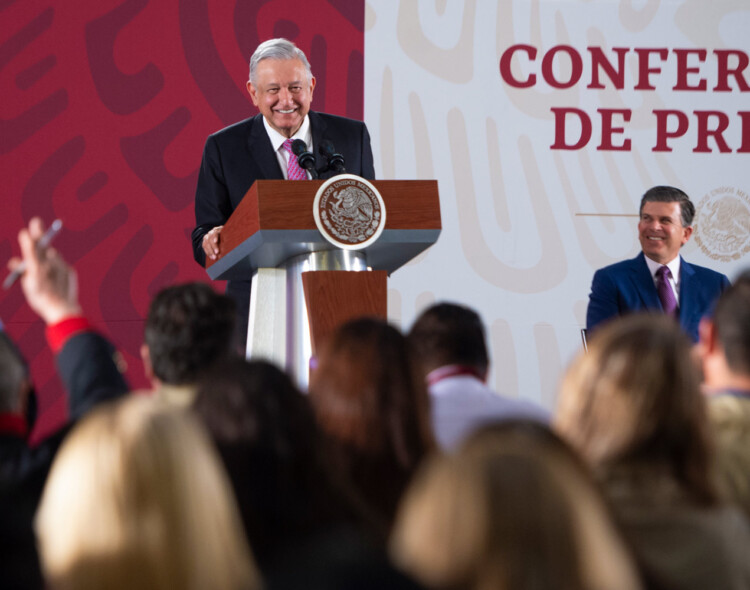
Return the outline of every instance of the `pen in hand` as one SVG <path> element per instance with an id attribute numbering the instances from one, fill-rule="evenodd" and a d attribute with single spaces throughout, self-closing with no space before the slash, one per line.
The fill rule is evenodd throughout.
<path id="1" fill-rule="evenodd" d="M 41 250 L 47 248 L 51 243 L 55 236 L 58 234 L 62 227 L 62 222 L 60 219 L 56 219 L 38 241 L 37 248 Z M 3 288 L 7 290 L 22 276 L 26 269 L 26 264 L 22 261 L 6 278 L 3 284 Z"/>

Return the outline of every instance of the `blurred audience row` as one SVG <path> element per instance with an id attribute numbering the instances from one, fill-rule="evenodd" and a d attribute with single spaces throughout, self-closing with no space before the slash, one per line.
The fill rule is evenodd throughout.
<path id="1" fill-rule="evenodd" d="M 408 588 L 432 590 L 539 590 L 750 589 L 750 274 L 739 277 L 700 326 L 700 343 L 693 348 L 674 320 L 653 314 L 620 318 L 598 331 L 565 373 L 553 413 L 530 402 L 500 395 L 487 385 L 489 362 L 483 323 L 473 309 L 445 302 L 428 308 L 405 335 L 382 319 L 360 318 L 342 325 L 320 350 L 308 392 L 301 392 L 285 372 L 264 360 L 244 360 L 233 353 L 233 302 L 200 282 L 169 287 L 154 297 L 147 318 L 141 357 L 154 390 L 129 393 L 114 347 L 88 323 L 79 305 L 75 273 L 54 249 L 39 247 L 44 225 L 36 218 L 19 235 L 21 257 L 10 262 L 27 266 L 20 283 L 30 307 L 43 319 L 69 403 L 70 424 L 31 449 L 25 441 L 34 419 L 33 379 L 12 340 L 0 332 L 0 587 L 64 590 L 125 588 L 166 589 Z"/>

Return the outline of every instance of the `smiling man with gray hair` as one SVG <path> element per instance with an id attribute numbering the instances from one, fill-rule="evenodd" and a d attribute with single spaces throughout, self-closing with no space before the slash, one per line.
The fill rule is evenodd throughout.
<path id="1" fill-rule="evenodd" d="M 308 151 L 315 154 L 315 166 L 319 178 L 329 178 L 336 173 L 328 168 L 326 158 L 315 151 L 327 143 L 335 147 L 336 152 L 343 155 L 347 172 L 374 180 L 373 159 L 369 133 L 364 123 L 347 118 L 310 111 L 316 81 L 305 54 L 289 40 L 280 38 L 262 42 L 251 57 L 246 88 L 259 114 L 214 133 L 206 141 L 199 176 L 195 200 L 196 226 L 192 233 L 194 258 L 201 265 L 222 255 L 221 228 L 254 182 L 259 179 L 306 179 L 310 174 L 300 168 L 291 149 L 292 140 L 304 140 Z M 250 287 L 250 278 L 240 281 L 228 281 L 227 292 L 237 303 L 239 332 L 242 343 L 247 329 Z"/>

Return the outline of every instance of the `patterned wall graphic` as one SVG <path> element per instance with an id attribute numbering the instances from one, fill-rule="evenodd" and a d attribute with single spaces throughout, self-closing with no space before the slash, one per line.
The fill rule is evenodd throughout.
<path id="1" fill-rule="evenodd" d="M 145 311 L 152 295 L 165 284 L 206 277 L 191 257 L 188 235 L 193 224 L 192 199 L 201 150 L 207 134 L 255 112 L 244 91 L 248 56 L 260 40 L 276 36 L 291 37 L 307 52 L 318 80 L 313 108 L 366 120 L 371 131 L 378 178 L 438 178 L 444 227 L 439 243 L 392 276 L 388 300 L 391 318 L 406 327 L 421 309 L 436 299 L 460 300 L 478 308 L 487 322 L 493 355 L 493 386 L 508 394 L 533 398 L 552 407 L 559 373 L 578 350 L 591 277 L 597 267 L 634 255 L 638 249 L 634 217 L 640 196 L 647 187 L 664 182 L 684 187 L 699 206 L 694 239 L 682 250 L 687 259 L 732 275 L 750 263 L 750 183 L 746 171 L 750 152 L 749 65 L 750 7 L 747 2 L 710 3 L 703 0 L 587 1 L 583 0 L 401 1 L 161 0 L 0 0 L 0 163 L 3 181 L 0 254 L 4 261 L 17 251 L 15 235 L 32 215 L 62 219 L 66 225 L 56 244 L 78 268 L 84 307 L 97 326 L 112 336 L 125 355 L 132 385 L 145 386 L 138 354 Z M 32 361 L 43 410 L 37 433 L 50 430 L 64 415 L 64 403 L 43 338 L 43 326 L 24 305 L 18 287 L 0 295 L 0 317 Z M 592 84 L 592 54 L 599 51 L 623 79 L 615 83 L 599 68 L 600 86 Z M 642 55 L 647 48 L 667 49 L 666 57 L 653 53 L 645 65 L 661 71 L 646 75 L 648 89 L 636 88 L 643 80 Z M 706 79 L 705 90 L 678 89 Z"/>
<path id="2" fill-rule="evenodd" d="M 506 394 L 531 398 L 553 407 L 558 378 L 571 357 L 578 351 L 593 270 L 638 253 L 637 207 L 644 190 L 660 183 L 683 187 L 698 206 L 694 238 L 682 249 L 685 259 L 732 275 L 750 264 L 750 109 L 747 104 L 750 90 L 750 5 L 747 1 L 714 3 L 697 0 L 616 0 L 599 3 L 581 0 L 413 1 L 369 0 L 366 9 L 365 118 L 374 135 L 377 172 L 384 178 L 438 178 L 444 230 L 436 246 L 392 277 L 389 302 L 391 317 L 407 328 L 422 308 L 436 300 L 456 300 L 479 308 L 489 328 L 493 357 L 493 386 Z M 605 58 L 612 74 L 598 64 Z"/>
<path id="3" fill-rule="evenodd" d="M 55 244 L 78 269 L 83 307 L 96 326 L 114 338 L 129 366 L 128 375 L 133 386 L 145 386 L 139 355 L 145 311 L 153 294 L 169 283 L 208 278 L 192 258 L 189 237 L 193 224 L 193 198 L 203 144 L 208 134 L 256 112 L 246 93 L 247 60 L 259 41 L 280 35 L 292 39 L 307 53 L 318 81 L 312 108 L 361 119 L 363 115 L 364 39 L 364 2 L 345 0 L 296 2 L 276 0 L 238 0 L 230 3 L 201 0 L 82 0 L 76 1 L 0 0 L 0 163 L 3 181 L 0 223 L 0 259 L 5 260 L 17 252 L 16 233 L 35 214 L 49 223 L 55 218 L 63 219 L 64 229 Z M 0 295 L 0 317 L 31 362 L 42 404 L 36 435 L 49 431 L 64 417 L 65 404 L 43 336 L 43 325 L 25 306 L 18 286 Z"/>

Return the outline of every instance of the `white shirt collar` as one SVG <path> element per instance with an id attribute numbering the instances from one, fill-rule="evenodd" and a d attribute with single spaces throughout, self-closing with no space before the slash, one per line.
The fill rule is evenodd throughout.
<path id="1" fill-rule="evenodd" d="M 666 264 L 672 275 L 672 280 L 676 284 L 680 283 L 679 282 L 680 273 L 679 275 L 681 258 L 679 255 Z M 664 265 L 652 260 L 648 257 L 644 256 L 652 277 L 656 281 L 656 273 L 661 266 Z"/>
<path id="2" fill-rule="evenodd" d="M 459 377 L 468 377 L 483 382 L 484 378 L 480 371 L 475 367 L 464 365 L 452 364 L 454 365 L 446 365 L 435 369 L 426 375 L 426 381 L 430 386 L 444 379 Z"/>
<path id="3" fill-rule="evenodd" d="M 306 115 L 301 126 L 291 139 L 302 139 L 306 143 L 308 151 L 313 151 L 312 140 L 310 128 L 309 115 Z M 263 119 L 264 125 L 274 150 L 274 151 L 278 152 L 287 138 L 274 129 L 268 122 L 264 116 Z"/>

